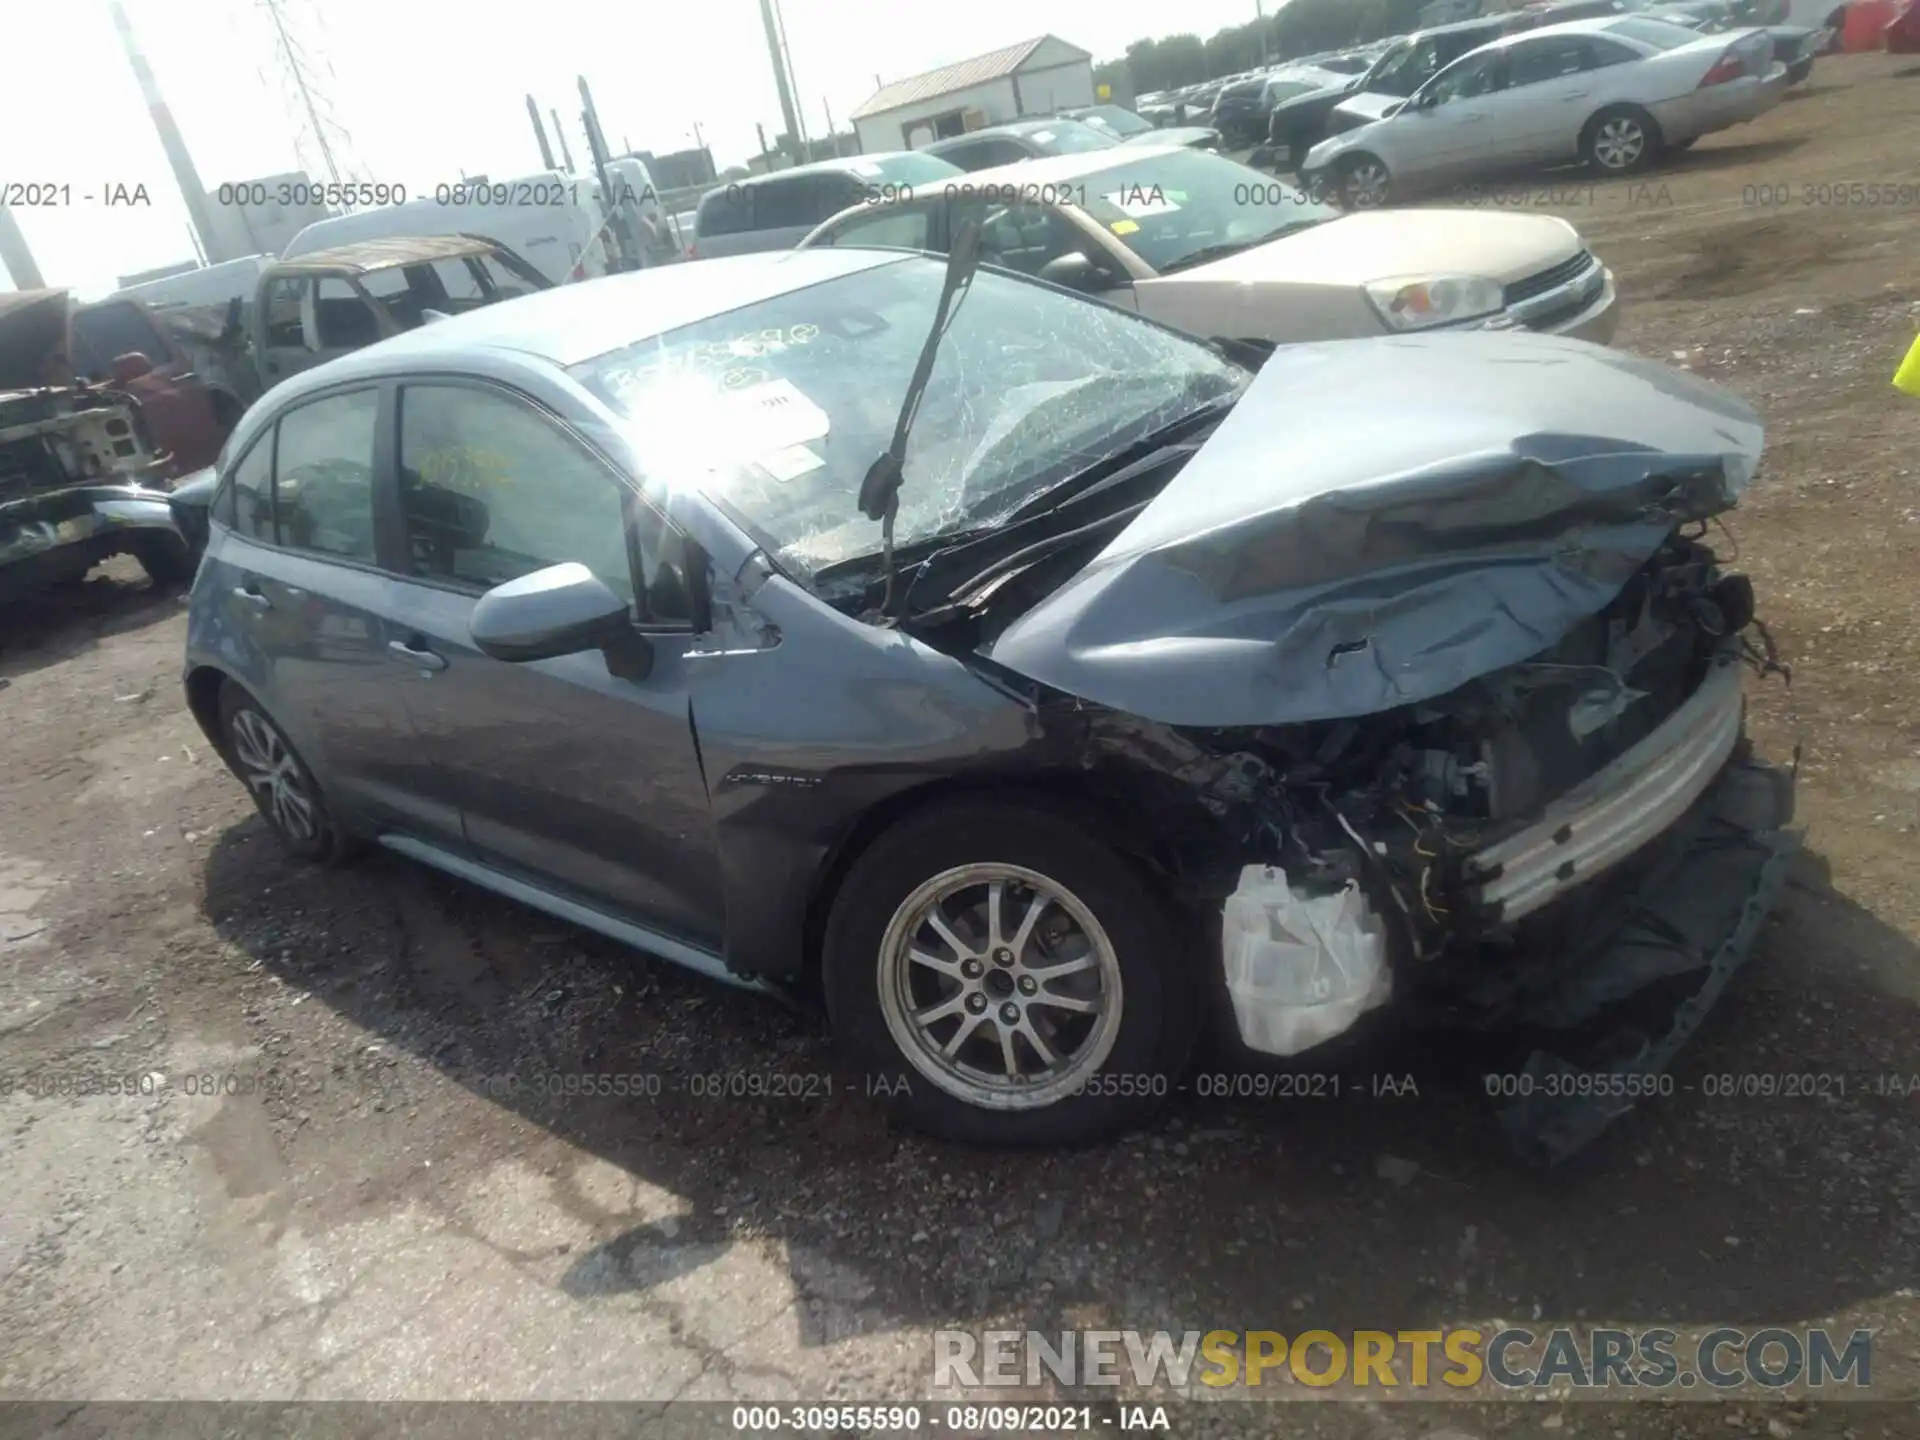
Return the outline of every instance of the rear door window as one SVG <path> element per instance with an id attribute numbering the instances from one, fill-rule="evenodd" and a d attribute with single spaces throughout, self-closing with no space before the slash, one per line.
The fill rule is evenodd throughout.
<path id="1" fill-rule="evenodd" d="M 755 187 L 754 211 L 755 229 L 761 231 L 810 226 L 828 217 L 819 213 L 822 197 L 813 177 L 797 177 L 771 180 Z"/>
<path id="2" fill-rule="evenodd" d="M 1508 84 L 1509 89 L 1556 80 L 1580 73 L 1590 67 L 1588 49 L 1584 38 L 1579 36 L 1556 36 L 1514 43 L 1509 49 Z"/>
<path id="3" fill-rule="evenodd" d="M 705 195 L 696 210 L 694 228 L 697 237 L 715 237 L 746 232 L 754 228 L 754 192 L 757 187 L 730 184 Z"/>

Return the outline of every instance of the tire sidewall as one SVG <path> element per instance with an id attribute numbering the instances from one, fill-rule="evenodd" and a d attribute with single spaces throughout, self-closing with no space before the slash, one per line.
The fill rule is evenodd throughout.
<path id="1" fill-rule="evenodd" d="M 1638 173 L 1653 164 L 1661 148 L 1661 142 L 1656 126 L 1650 116 L 1630 109 L 1616 109 L 1600 112 L 1589 121 L 1584 133 L 1583 150 L 1588 167 L 1598 174 L 1611 177 Z M 1639 155 L 1632 163 L 1620 168 L 1607 167 L 1598 159 L 1598 141 L 1601 128 L 1608 122 L 1618 118 L 1632 119 L 1640 128 L 1643 138 L 1643 147 Z"/>
<path id="2" fill-rule="evenodd" d="M 310 766 L 270 712 L 243 688 L 229 679 L 222 687 L 219 706 L 223 759 L 241 782 L 270 831 L 288 852 L 299 859 L 324 862 L 338 858 L 344 849 L 342 838 L 326 804 L 324 794 Z M 251 711 L 271 728 L 303 774 L 315 811 L 316 834 L 308 839 L 289 835 L 275 820 L 268 805 L 249 782 L 235 754 L 234 727 L 237 716 L 243 711 Z"/>
<path id="3" fill-rule="evenodd" d="M 1176 944 L 1177 927 L 1149 872 L 1058 812 L 1013 800 L 1003 803 L 971 801 L 939 805 L 910 817 L 879 837 L 850 868 L 830 911 L 823 947 L 823 978 L 828 1010 L 836 1035 L 854 1062 L 865 1067 L 865 1089 L 918 1126 L 949 1139 L 1004 1145 L 1060 1145 L 1096 1141 L 1142 1120 L 1172 1093 L 1194 1040 L 1197 984 L 1181 984 L 1180 965 L 1196 958 Z M 1111 941 L 1121 976 L 1122 1014 L 1111 1050 L 1085 1090 L 1037 1110 L 1005 1111 L 973 1106 L 936 1085 L 901 1052 L 881 1011 L 880 944 L 898 908 L 917 886 L 941 872 L 974 863 L 1002 863 L 1034 870 L 1069 891 L 1091 910 Z"/>
<path id="4" fill-rule="evenodd" d="M 1370 153 L 1362 152 L 1347 158 L 1341 165 L 1338 174 L 1338 187 L 1342 208 L 1354 212 L 1384 208 L 1390 201 L 1392 193 L 1392 177 L 1384 162 Z M 1377 198 L 1370 201 L 1358 201 L 1353 197 L 1352 189 L 1357 171 L 1367 165 L 1377 166 L 1387 175 Z"/>

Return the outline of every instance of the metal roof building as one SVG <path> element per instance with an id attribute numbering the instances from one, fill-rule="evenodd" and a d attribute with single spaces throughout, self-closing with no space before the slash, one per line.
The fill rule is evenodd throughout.
<path id="1" fill-rule="evenodd" d="M 1091 54 L 1048 34 L 928 72 L 886 84 L 853 112 L 851 119 L 864 151 L 873 152 L 920 148 L 933 140 L 1024 117 L 1050 114 L 1063 107 L 1095 104 Z"/>

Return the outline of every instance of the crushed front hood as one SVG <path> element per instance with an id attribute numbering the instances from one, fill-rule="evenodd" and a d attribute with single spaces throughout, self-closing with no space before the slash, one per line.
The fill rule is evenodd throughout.
<path id="1" fill-rule="evenodd" d="M 1147 508 L 1097 558 L 981 648 L 991 661 L 1070 694 L 1162 723 L 1215 727 L 1293 723 L 1366 714 L 1430 698 L 1543 651 L 1608 602 L 1677 524 L 1728 509 L 1753 475 L 1763 445 L 1760 418 L 1738 397 L 1683 372 L 1584 342 L 1527 333 L 1475 333 L 1286 346 L 1274 353 L 1225 422 Z"/>

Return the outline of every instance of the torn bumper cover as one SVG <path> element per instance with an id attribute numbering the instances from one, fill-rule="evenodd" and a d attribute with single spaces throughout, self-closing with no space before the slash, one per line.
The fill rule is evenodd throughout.
<path id="1" fill-rule="evenodd" d="M 1517 1075 L 1517 1096 L 1501 1114 L 1501 1125 L 1519 1154 L 1538 1163 L 1553 1164 L 1578 1151 L 1641 1098 L 1661 1092 L 1657 1080 L 1697 1029 L 1751 952 L 1800 844 L 1800 833 L 1788 827 L 1793 817 L 1792 775 L 1743 757 L 1725 765 L 1697 803 L 1637 868 L 1636 882 L 1613 898 L 1622 923 L 1572 956 L 1554 989 L 1533 999 L 1521 1019 L 1555 1036 L 1534 1050 Z M 1586 1066 L 1558 1052 L 1574 1048 L 1593 1058 Z M 1666 1002 L 1657 1012 L 1645 1002 L 1650 995 Z"/>

